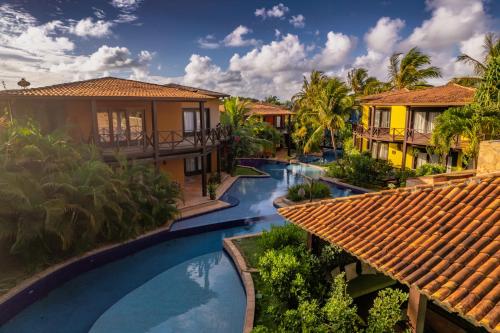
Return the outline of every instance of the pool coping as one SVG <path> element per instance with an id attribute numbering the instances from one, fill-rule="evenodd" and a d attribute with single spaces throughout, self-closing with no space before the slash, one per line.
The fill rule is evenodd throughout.
<path id="1" fill-rule="evenodd" d="M 133 239 L 118 243 L 103 246 L 51 266 L 26 279 L 6 293 L 0 297 L 0 327 L 17 315 L 29 306 L 47 295 L 53 290 L 82 274 L 114 261 L 122 259 L 137 252 L 165 241 L 213 231 L 243 226 L 268 220 L 279 215 L 274 214 L 263 216 L 225 221 L 217 223 L 171 231 L 169 226 L 154 230 Z"/>
<path id="2" fill-rule="evenodd" d="M 0 297 L 0 327 L 29 306 L 47 295 L 53 290 L 82 274 L 114 261 L 122 259 L 137 252 L 165 241 L 207 232 L 241 226 L 254 222 L 265 221 L 272 217 L 278 216 L 278 213 L 269 215 L 253 217 L 247 217 L 210 224 L 185 228 L 177 230 L 171 230 L 172 224 L 184 220 L 182 218 L 170 221 L 164 226 L 125 241 L 102 246 L 50 266 L 43 270 L 24 280 Z M 262 175 L 238 175 L 221 195 L 221 197 L 241 178 L 266 178 L 271 177 L 268 173 L 259 170 Z M 239 202 L 236 197 L 237 203 L 224 207 L 220 207 L 214 210 L 200 213 L 184 218 L 186 219 L 237 206 Z M 291 164 L 287 161 L 261 158 L 260 160 L 273 161 L 277 163 Z M 245 158 L 250 161 L 258 158 Z"/>
<path id="3" fill-rule="evenodd" d="M 249 333 L 253 330 L 255 314 L 255 307 L 256 303 L 255 296 L 255 289 L 252 276 L 248 266 L 241 252 L 233 241 L 240 239 L 255 237 L 262 235 L 262 231 L 258 233 L 248 234 L 247 235 L 230 237 L 223 239 L 223 247 L 232 260 L 236 267 L 245 290 L 246 298 L 246 306 L 243 333 Z"/>

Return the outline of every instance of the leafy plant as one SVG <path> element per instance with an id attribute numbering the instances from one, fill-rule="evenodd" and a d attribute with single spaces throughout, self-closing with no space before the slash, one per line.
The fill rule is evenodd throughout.
<path id="1" fill-rule="evenodd" d="M 321 182 L 317 181 L 310 184 L 306 184 L 308 183 L 294 185 L 289 188 L 287 194 L 287 198 L 295 202 L 311 198 L 311 191 L 312 193 L 312 199 L 318 199 L 331 197 L 330 188 L 325 184 Z"/>
<path id="2" fill-rule="evenodd" d="M 415 175 L 418 176 L 422 176 L 438 174 L 445 173 L 446 171 L 446 166 L 440 165 L 441 164 L 437 164 L 427 163 L 429 164 L 424 164 L 418 167 L 415 171 Z"/>
<path id="3" fill-rule="evenodd" d="M 259 246 L 265 251 L 273 249 L 278 250 L 284 249 L 286 247 L 299 248 L 303 246 L 306 237 L 306 233 L 304 231 L 293 224 L 289 223 L 282 226 L 275 226 L 273 225 L 269 231 L 264 231 L 258 241 Z"/>
<path id="4" fill-rule="evenodd" d="M 216 193 L 217 188 L 217 184 L 213 183 L 209 183 L 207 187 L 210 199 L 213 200 L 215 200 L 217 196 Z"/>
<path id="5" fill-rule="evenodd" d="M 408 298 L 408 294 L 396 289 L 387 288 L 379 291 L 378 295 L 369 311 L 368 324 L 366 331 L 368 333 L 391 333 L 396 332 L 395 327 L 396 324 L 403 319 L 401 311 L 401 306 Z"/>

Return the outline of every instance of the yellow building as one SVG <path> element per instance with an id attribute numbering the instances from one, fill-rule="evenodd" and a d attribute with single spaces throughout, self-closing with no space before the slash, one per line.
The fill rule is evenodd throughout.
<path id="1" fill-rule="evenodd" d="M 37 88 L 0 91 L 0 102 L 10 108 L 13 117 L 19 119 L 34 119 L 39 123 L 43 131 L 49 132 L 58 129 L 65 129 L 76 142 L 95 143 L 99 148 L 105 161 L 112 164 L 116 162 L 117 152 L 130 160 L 153 164 L 159 169 L 167 173 L 182 186 L 189 176 L 201 174 L 201 192 L 205 197 L 207 190 L 207 172 L 220 172 L 220 147 L 225 134 L 223 129 L 219 125 L 219 99 L 228 95 L 190 87 L 169 85 L 165 86 L 137 81 L 106 77 L 102 78 Z"/>
<path id="2" fill-rule="evenodd" d="M 449 171 L 453 168 L 462 169 L 462 150 L 467 143 L 458 137 L 454 141 L 451 148 L 444 161 L 441 157 L 432 153 L 430 140 L 435 123 L 435 118 L 449 107 L 466 105 L 472 102 L 475 90 L 452 83 L 442 86 L 412 91 L 405 89 L 361 97 L 362 113 L 360 123 L 353 128 L 354 144 L 360 151 L 371 151 L 372 157 L 391 161 L 395 167 L 416 168 L 425 163 L 444 163 Z"/>

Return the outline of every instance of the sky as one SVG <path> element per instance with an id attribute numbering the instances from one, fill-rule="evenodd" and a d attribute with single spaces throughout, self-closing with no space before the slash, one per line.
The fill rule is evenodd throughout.
<path id="1" fill-rule="evenodd" d="M 456 61 L 456 56 L 462 52 L 478 58 L 483 58 L 482 43 L 486 32 L 500 32 L 500 0 L 373 0 L 277 1 L 191 0 L 187 1 L 133 0 L 80 1 L 70 0 L 0 0 L 0 79 L 8 89 L 16 89 L 20 78 L 25 77 L 34 87 L 106 76 L 113 76 L 157 83 L 175 82 L 237 95 L 258 98 L 275 95 L 286 101 L 299 90 L 305 76 L 314 69 L 344 78 L 350 68 L 361 67 L 368 69 L 370 75 L 386 81 L 389 56 L 395 52 L 406 52 L 415 45 L 432 57 L 432 64 L 441 67 L 443 77 L 432 81 L 433 84 L 444 84 L 452 77 L 472 74 L 472 68 Z"/>

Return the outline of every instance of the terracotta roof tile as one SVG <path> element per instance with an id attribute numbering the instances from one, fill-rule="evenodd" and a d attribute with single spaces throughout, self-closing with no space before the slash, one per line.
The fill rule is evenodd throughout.
<path id="1" fill-rule="evenodd" d="M 280 213 L 291 222 L 328 241 L 336 244 L 378 270 L 408 285 L 414 285 L 424 294 L 450 311 L 455 312 L 477 325 L 483 326 L 491 331 L 500 332 L 500 200 L 499 196 L 500 172 L 492 174 L 442 183 L 366 194 L 323 201 L 280 209 Z"/>
<path id="2" fill-rule="evenodd" d="M 400 90 L 365 96 L 360 99 L 360 103 L 366 105 L 384 106 L 399 105 L 412 105 L 416 106 L 420 105 L 439 106 L 464 105 L 472 102 L 475 94 L 475 89 L 459 85 L 454 83 L 451 83 L 446 85 L 416 90 Z"/>
<path id="3" fill-rule="evenodd" d="M 214 98 L 214 97 L 182 89 L 138 81 L 109 77 L 66 83 L 43 87 L 27 89 L 9 90 L 1 91 L 0 96 L 33 97 L 130 97 L 147 98 L 170 99 L 205 100 Z"/>

